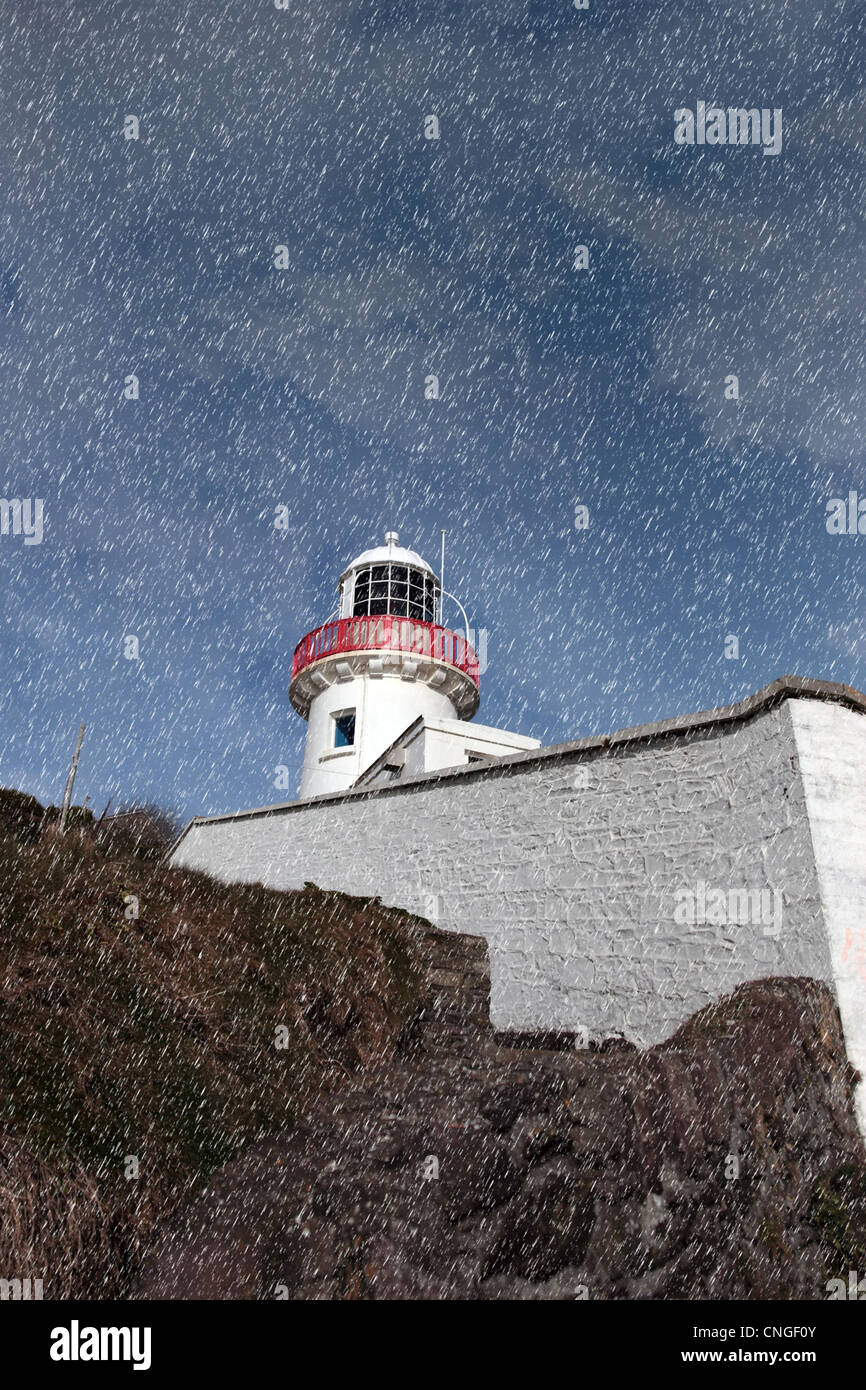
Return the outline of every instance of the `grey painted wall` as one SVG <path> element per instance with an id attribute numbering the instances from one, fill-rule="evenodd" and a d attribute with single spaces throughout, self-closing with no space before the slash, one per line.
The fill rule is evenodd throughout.
<path id="1" fill-rule="evenodd" d="M 776 974 L 807 975 L 835 982 L 791 707 L 818 701 L 762 698 L 752 697 L 755 712 L 723 723 L 700 716 L 651 729 L 515 757 L 491 769 L 467 769 L 423 777 L 405 786 L 328 798 L 243 816 L 193 823 L 174 851 L 173 861 L 230 880 L 260 880 L 276 888 L 298 888 L 305 882 L 371 896 L 425 915 L 446 928 L 482 934 L 490 941 L 493 1021 L 500 1027 L 584 1027 L 592 1037 L 620 1031 L 642 1045 L 663 1039 L 698 1008 L 747 979 Z M 738 889 L 766 890 L 764 917 L 728 895 Z M 866 729 L 863 714 L 821 704 L 824 731 L 838 714 Z M 701 883 L 711 909 L 689 921 L 688 901 L 701 901 Z"/>

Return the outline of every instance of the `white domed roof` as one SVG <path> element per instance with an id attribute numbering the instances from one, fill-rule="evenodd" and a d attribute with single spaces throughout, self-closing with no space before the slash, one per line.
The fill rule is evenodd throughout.
<path id="1" fill-rule="evenodd" d="M 374 564 L 381 564 L 390 562 L 408 565 L 435 575 L 433 568 L 414 551 L 399 546 L 397 532 L 387 532 L 385 544 L 364 551 L 347 566 L 340 578 L 342 582 L 350 572 L 358 568 Z"/>

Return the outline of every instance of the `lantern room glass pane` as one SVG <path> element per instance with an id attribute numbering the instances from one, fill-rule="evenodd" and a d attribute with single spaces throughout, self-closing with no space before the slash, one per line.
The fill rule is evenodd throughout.
<path id="1" fill-rule="evenodd" d="M 405 615 L 409 589 L 406 568 L 401 566 L 393 566 L 392 571 L 390 590 L 391 605 L 390 610 L 393 614 Z"/>
<path id="2" fill-rule="evenodd" d="M 371 567 L 370 574 L 371 579 L 369 611 L 371 615 L 386 615 L 389 611 L 389 589 L 390 565 L 379 565 Z"/>

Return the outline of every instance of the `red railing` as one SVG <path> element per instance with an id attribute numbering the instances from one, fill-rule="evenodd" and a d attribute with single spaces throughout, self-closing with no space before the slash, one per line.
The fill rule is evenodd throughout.
<path id="1" fill-rule="evenodd" d="M 459 634 L 434 624 L 392 615 L 338 619 L 308 633 L 295 648 L 292 666 L 292 680 L 304 668 L 319 660 L 336 654 L 385 649 L 395 650 L 445 662 L 461 670 L 479 687 L 479 664 L 474 648 Z"/>

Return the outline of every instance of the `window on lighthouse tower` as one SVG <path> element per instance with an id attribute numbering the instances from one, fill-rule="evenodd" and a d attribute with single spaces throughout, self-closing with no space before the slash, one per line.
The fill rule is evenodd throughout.
<path id="1" fill-rule="evenodd" d="M 355 740 L 355 709 L 339 711 L 333 715 L 334 725 L 334 731 L 333 744 L 334 748 L 342 748 L 353 747 Z"/>

